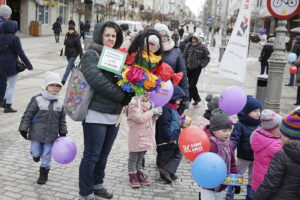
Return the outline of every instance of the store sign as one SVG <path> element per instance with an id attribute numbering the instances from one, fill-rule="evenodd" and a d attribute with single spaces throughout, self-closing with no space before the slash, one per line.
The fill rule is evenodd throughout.
<path id="1" fill-rule="evenodd" d="M 268 0 L 267 3 L 267 7 L 272 16 L 273 16 L 279 19 L 286 19 L 290 18 L 294 16 L 300 12 L 300 0 Z"/>

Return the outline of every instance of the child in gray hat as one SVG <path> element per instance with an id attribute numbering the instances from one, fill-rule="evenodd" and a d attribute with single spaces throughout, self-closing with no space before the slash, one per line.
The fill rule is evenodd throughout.
<path id="1" fill-rule="evenodd" d="M 227 174 L 238 174 L 238 172 L 236 164 L 235 153 L 234 151 L 235 147 L 232 141 L 230 141 L 230 137 L 232 129 L 233 124 L 226 112 L 221 109 L 217 108 L 211 112 L 210 125 L 207 125 L 205 129 L 204 129 L 208 136 L 210 141 L 210 152 L 216 153 L 224 160 L 227 167 Z M 205 188 L 201 188 L 201 199 L 206 200 L 210 199 L 219 200 L 223 200 L 225 190 L 227 186 L 222 184 L 217 187 L 211 189 Z"/>

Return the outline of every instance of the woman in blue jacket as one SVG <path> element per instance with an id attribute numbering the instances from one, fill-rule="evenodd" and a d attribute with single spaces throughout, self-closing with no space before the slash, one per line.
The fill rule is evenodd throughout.
<path id="1" fill-rule="evenodd" d="M 0 75 L 7 78 L 7 88 L 4 96 L 0 96 L 0 103 L 5 101 L 4 110 L 5 113 L 18 112 L 11 107 L 18 74 L 17 70 L 18 60 L 19 56 L 29 70 L 32 70 L 33 68 L 30 62 L 26 56 L 23 50 L 19 37 L 15 35 L 16 31 L 15 27 L 16 23 L 10 20 L 8 20 L 2 23 L 3 34 L 0 35 Z"/>

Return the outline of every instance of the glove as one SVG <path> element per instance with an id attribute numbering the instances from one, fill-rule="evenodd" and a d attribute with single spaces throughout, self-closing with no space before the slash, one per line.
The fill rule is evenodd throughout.
<path id="1" fill-rule="evenodd" d="M 59 134 L 61 138 L 62 137 L 66 137 L 66 134 L 61 134 L 63 133 Z"/>
<path id="2" fill-rule="evenodd" d="M 125 93 L 125 95 L 122 101 L 121 100 L 121 105 L 124 106 L 128 105 L 132 98 L 132 96 L 131 96 L 127 93 Z"/>
<path id="3" fill-rule="evenodd" d="M 234 186 L 234 193 L 236 194 L 240 194 L 241 188 L 240 186 Z"/>
<path id="4" fill-rule="evenodd" d="M 152 109 L 153 113 L 153 114 L 158 116 L 162 115 L 162 108 L 161 107 L 157 107 Z"/>
<path id="5" fill-rule="evenodd" d="M 183 106 L 184 104 L 186 110 L 187 109 L 189 108 L 190 101 L 183 101 L 182 104 Z"/>
<path id="6" fill-rule="evenodd" d="M 25 140 L 29 139 L 28 138 L 27 135 L 29 134 L 25 131 L 20 131 L 20 133 Z"/>

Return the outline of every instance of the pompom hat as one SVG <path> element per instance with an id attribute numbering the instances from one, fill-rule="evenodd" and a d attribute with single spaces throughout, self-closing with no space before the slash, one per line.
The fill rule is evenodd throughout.
<path id="1" fill-rule="evenodd" d="M 261 122 L 261 127 L 267 131 L 271 131 L 277 128 L 279 128 L 278 127 L 282 120 L 282 117 L 273 111 L 269 110 L 263 110 L 261 114 L 260 120 Z"/>

